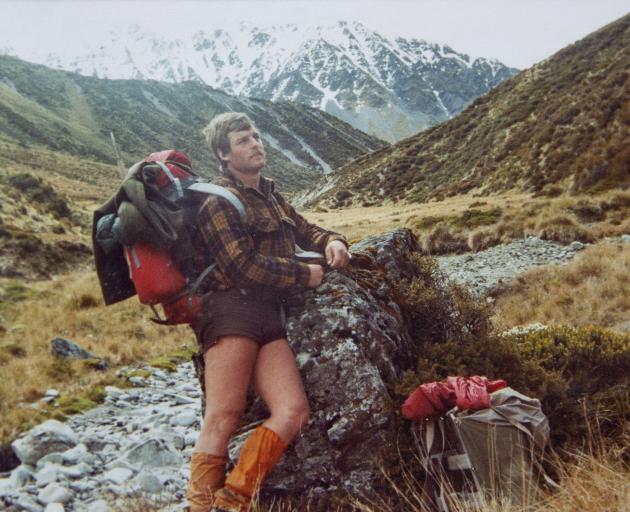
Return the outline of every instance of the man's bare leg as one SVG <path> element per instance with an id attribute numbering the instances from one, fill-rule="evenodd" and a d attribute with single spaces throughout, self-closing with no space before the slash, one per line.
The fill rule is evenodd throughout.
<path id="1" fill-rule="evenodd" d="M 204 357 L 205 363 L 205 375 L 206 409 L 200 434 L 193 451 L 222 455 L 226 454 L 230 437 L 237 427 L 246 405 L 247 390 L 250 383 L 258 352 L 258 344 L 250 338 L 239 336 L 226 336 L 220 338 L 216 344 L 207 350 Z"/>
<path id="2" fill-rule="evenodd" d="M 254 370 L 254 383 L 255 389 L 268 406 L 271 412 L 271 416 L 263 425 L 278 434 L 286 444 L 290 443 L 308 421 L 309 413 L 309 406 L 295 358 L 295 356 L 286 339 L 279 339 L 264 345 L 259 351 Z"/>

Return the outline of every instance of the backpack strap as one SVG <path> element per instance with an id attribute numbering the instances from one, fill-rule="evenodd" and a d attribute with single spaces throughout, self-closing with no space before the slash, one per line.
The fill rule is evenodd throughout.
<path id="1" fill-rule="evenodd" d="M 214 195 L 221 197 L 227 200 L 235 207 L 239 214 L 243 223 L 246 224 L 248 219 L 246 208 L 240 199 L 232 192 L 226 188 L 212 183 L 204 182 L 199 182 L 187 187 L 190 191 Z"/>
<path id="2" fill-rule="evenodd" d="M 178 198 L 183 198 L 184 194 L 183 188 L 180 179 L 174 176 L 171 172 L 167 165 L 162 162 L 156 161 L 154 164 L 158 165 L 175 186 Z"/>

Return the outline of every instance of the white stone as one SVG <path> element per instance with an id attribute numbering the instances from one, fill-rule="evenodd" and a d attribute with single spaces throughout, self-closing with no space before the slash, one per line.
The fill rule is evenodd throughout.
<path id="1" fill-rule="evenodd" d="M 42 512 L 44 509 L 33 500 L 30 496 L 26 495 L 20 495 L 14 503 L 18 510 L 24 510 L 28 512 Z"/>
<path id="2" fill-rule="evenodd" d="M 25 486 L 29 482 L 33 479 L 33 472 L 29 468 L 24 465 L 21 465 L 13 470 L 9 478 L 13 486 L 18 489 Z"/>
<path id="3" fill-rule="evenodd" d="M 125 482 L 130 479 L 133 475 L 133 471 L 129 469 L 125 468 L 114 468 L 104 473 L 102 477 L 104 481 L 109 481 L 119 485 Z"/>
<path id="4" fill-rule="evenodd" d="M 193 404 L 197 402 L 197 400 L 188 397 L 183 395 L 179 395 L 178 394 L 170 396 L 174 399 L 174 400 L 177 405 L 186 405 Z"/>
<path id="5" fill-rule="evenodd" d="M 15 441 L 11 445 L 15 453 L 21 462 L 31 465 L 35 465 L 39 459 L 50 453 L 64 451 L 78 444 L 78 438 L 74 431 L 68 426 L 56 420 L 48 420 L 37 426 Z"/>
<path id="6" fill-rule="evenodd" d="M 48 464 L 52 464 L 63 465 L 63 458 L 61 452 L 54 452 L 46 455 L 37 461 L 36 467 L 38 470 L 43 468 Z"/>
<path id="7" fill-rule="evenodd" d="M 91 468 L 85 463 L 79 463 L 79 464 L 67 467 L 61 468 L 61 473 L 67 477 L 75 479 L 80 478 L 84 476 L 90 472 Z"/>
<path id="8" fill-rule="evenodd" d="M 129 382 L 138 387 L 142 387 L 146 386 L 146 380 L 142 377 L 138 376 L 134 376 L 129 378 Z"/>
<path id="9" fill-rule="evenodd" d="M 46 506 L 46 507 L 44 512 L 65 512 L 64 506 L 60 503 L 51 503 Z"/>
<path id="10" fill-rule="evenodd" d="M 3 478 L 1 479 L 0 480 L 0 497 L 7 496 L 11 494 L 16 487 L 13 484 L 13 483 L 10 478 Z"/>
<path id="11" fill-rule="evenodd" d="M 50 503 L 66 503 L 72 499 L 72 495 L 69 490 L 62 486 L 56 483 L 51 483 L 39 492 L 37 498 L 39 502 L 46 505 Z"/>
<path id="12" fill-rule="evenodd" d="M 85 462 L 89 458 L 89 454 L 87 448 L 84 443 L 80 443 L 73 448 L 62 453 L 63 462 L 66 464 L 72 465 L 76 464 L 80 462 Z"/>
<path id="13" fill-rule="evenodd" d="M 51 397 L 55 398 L 59 396 L 59 391 L 53 388 L 46 390 L 44 397 Z"/>
<path id="14" fill-rule="evenodd" d="M 87 509 L 85 509 L 90 511 L 88 512 L 111 512 L 112 509 L 110 507 L 105 500 L 101 499 L 96 501 L 95 501 L 88 504 L 89 505 Z"/>
<path id="15" fill-rule="evenodd" d="M 185 446 L 192 446 L 196 444 L 199 434 L 198 432 L 189 432 L 185 434 L 184 441 Z"/>
<path id="16" fill-rule="evenodd" d="M 125 395 L 124 391 L 114 386 L 106 386 L 105 389 L 106 394 L 107 392 L 107 397 L 110 398 L 117 399 Z"/>
<path id="17" fill-rule="evenodd" d="M 179 452 L 175 450 L 171 442 L 165 439 L 154 437 L 140 442 L 136 444 L 124 455 L 124 459 L 135 467 L 141 468 L 148 467 L 178 467 L 183 463 L 183 459 Z"/>
<path id="18" fill-rule="evenodd" d="M 131 481 L 137 488 L 143 492 L 151 494 L 155 494 L 159 493 L 163 491 L 163 486 L 161 482 L 155 475 L 144 469 Z"/>
<path id="19" fill-rule="evenodd" d="M 60 466 L 53 464 L 47 464 L 35 474 L 35 479 L 38 487 L 44 487 L 54 482 L 58 481 L 60 473 Z"/>
<path id="20" fill-rule="evenodd" d="M 194 424 L 198 420 L 197 414 L 193 413 L 194 412 L 185 411 L 171 418 L 170 424 L 174 426 L 181 426 L 188 427 Z"/>

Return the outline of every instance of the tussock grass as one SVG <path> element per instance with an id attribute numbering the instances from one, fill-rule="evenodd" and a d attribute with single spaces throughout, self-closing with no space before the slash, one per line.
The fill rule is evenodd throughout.
<path id="1" fill-rule="evenodd" d="M 533 197 L 525 194 L 509 193 L 485 197 L 483 201 L 474 193 L 421 204 L 402 204 L 362 207 L 355 207 L 327 211 L 321 208 L 303 212 L 306 218 L 310 221 L 342 233 L 351 241 L 398 227 L 408 227 L 419 237 L 426 254 L 445 254 L 451 252 L 478 251 L 516 239 L 533 236 L 568 244 L 576 240 L 586 243 L 595 242 L 607 236 L 616 236 L 630 232 L 630 192 L 616 190 L 588 196 Z"/>
<path id="2" fill-rule="evenodd" d="M 556 491 L 543 493 L 538 500 L 522 504 L 511 504 L 504 501 L 493 501 L 490 496 L 480 507 L 471 508 L 470 504 L 463 503 L 456 498 L 448 501 L 453 512 L 571 512 L 582 511 L 627 512 L 630 507 L 630 467 L 616 454 L 609 450 L 597 450 L 566 454 L 563 462 L 557 456 L 553 465 L 560 488 Z M 323 510 L 330 512 L 431 512 L 422 498 L 422 477 L 410 470 L 406 461 L 400 460 L 405 474 L 402 482 L 398 483 L 384 470 L 387 489 L 383 495 L 370 499 L 348 496 L 343 503 L 322 508 L 315 503 L 297 505 L 288 500 L 280 500 L 274 503 L 256 503 L 252 512 L 319 512 Z M 167 512 L 176 510 L 177 504 L 167 498 L 152 499 L 145 497 L 127 498 L 113 507 L 115 511 L 132 510 L 143 512 Z"/>
<path id="3" fill-rule="evenodd" d="M 546 324 L 567 324 L 576 326 L 597 325 L 630 333 L 630 249 L 627 245 L 610 243 L 593 246 L 586 249 L 565 266 L 549 266 L 533 269 L 518 277 L 498 295 L 493 321 L 499 328 L 506 329 L 519 325 L 535 322 Z"/>
<path id="4" fill-rule="evenodd" d="M 165 328 L 150 322 L 151 312 L 134 298 L 112 306 L 104 307 L 96 276 L 92 273 L 77 272 L 49 281 L 29 284 L 26 292 L 20 291 L 21 302 L 5 301 L 0 303 L 0 314 L 2 318 L 0 334 L 0 367 L 3 377 L 0 381 L 0 411 L 3 421 L 0 425 L 0 443 L 12 439 L 22 430 L 47 417 L 53 416 L 57 410 L 41 405 L 37 400 L 50 388 L 55 388 L 68 398 L 67 406 L 56 409 L 83 409 L 90 405 L 86 400 L 98 403 L 98 389 L 111 383 L 122 384 L 115 374 L 120 366 L 144 363 L 161 358 L 164 363 L 185 359 L 195 347 L 194 337 L 188 327 Z M 99 358 L 106 358 L 110 364 L 110 369 L 101 372 L 94 368 L 94 361 L 68 361 L 55 359 L 50 352 L 50 340 L 57 336 L 69 339 L 77 343 Z M 15 297 L 12 291 L 7 297 Z M 34 402 L 34 410 L 28 402 Z"/>

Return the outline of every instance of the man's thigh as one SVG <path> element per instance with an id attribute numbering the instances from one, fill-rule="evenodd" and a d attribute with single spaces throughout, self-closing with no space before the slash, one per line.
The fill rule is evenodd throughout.
<path id="1" fill-rule="evenodd" d="M 223 336 L 211 347 L 204 354 L 205 372 L 206 410 L 227 409 L 236 410 L 243 410 L 245 406 L 248 387 L 251 381 L 254 368 L 259 350 L 258 345 L 253 339 L 241 336 Z"/>
<path id="2" fill-rule="evenodd" d="M 258 353 L 254 370 L 254 384 L 255 390 L 263 399 L 273 413 L 275 408 L 290 407 L 308 407 L 308 404 L 302 381 L 293 352 L 286 339 L 279 339 L 262 346 Z"/>

